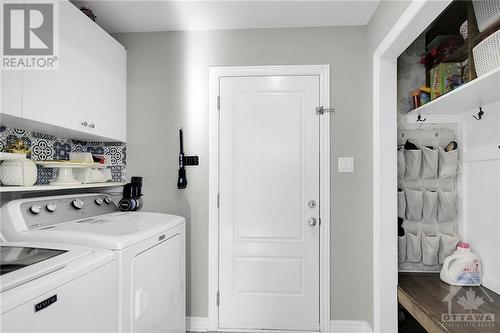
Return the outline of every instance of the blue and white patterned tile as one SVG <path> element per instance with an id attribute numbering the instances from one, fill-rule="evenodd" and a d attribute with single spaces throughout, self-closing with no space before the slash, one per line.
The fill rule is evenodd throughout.
<path id="1" fill-rule="evenodd" d="M 104 153 L 105 155 L 109 155 L 111 160 L 111 165 L 118 165 L 123 160 L 123 156 L 121 150 L 116 147 L 112 147 L 105 147 L 104 149 Z"/>
<path id="2" fill-rule="evenodd" d="M 56 160 L 69 160 L 69 153 L 71 152 L 72 148 L 70 144 L 66 142 L 63 142 L 57 141 L 53 143 L 53 148 L 54 152 L 53 157 Z"/>
<path id="3" fill-rule="evenodd" d="M 37 184 L 43 184 L 45 185 L 50 183 L 50 181 L 54 179 L 57 171 L 54 169 L 37 166 Z"/>
<path id="4" fill-rule="evenodd" d="M 33 159 L 42 161 L 45 160 L 50 160 L 54 159 L 54 155 L 53 142 L 49 141 L 45 139 L 34 139 L 33 143 L 31 147 L 31 154 Z"/>
<path id="5" fill-rule="evenodd" d="M 94 154 L 111 154 L 112 166 L 110 168 L 112 172 L 112 181 L 117 182 L 122 182 L 126 180 L 126 160 L 126 145 L 122 143 L 112 142 L 101 143 L 97 142 L 93 142 L 89 143 L 70 139 L 57 137 L 52 135 L 5 127 L 0 127 L 0 151 L 4 151 L 9 145 L 15 143 L 16 139 L 21 139 L 26 146 L 33 151 L 26 157 L 36 160 L 68 160 L 70 152 L 90 152 Z M 57 171 L 49 168 L 38 167 L 37 170 L 38 177 L 37 184 L 48 184 L 55 176 Z"/>
<path id="6" fill-rule="evenodd" d="M 87 146 L 86 148 L 86 152 L 89 152 L 93 154 L 100 155 L 104 154 L 104 148 L 99 146 Z"/>

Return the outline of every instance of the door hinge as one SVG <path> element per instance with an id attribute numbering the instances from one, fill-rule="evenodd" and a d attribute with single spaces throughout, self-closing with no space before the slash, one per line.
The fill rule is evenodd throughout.
<path id="1" fill-rule="evenodd" d="M 321 226 L 321 222 L 322 222 L 320 217 L 319 219 L 318 217 L 318 222 L 320 227 Z"/>
<path id="2" fill-rule="evenodd" d="M 335 109 L 333 108 L 325 108 L 322 106 L 316 107 L 316 115 L 322 115 L 326 112 L 332 113 L 335 114 Z"/>
<path id="3" fill-rule="evenodd" d="M 220 110 L 220 96 L 217 96 L 217 110 L 221 111 Z"/>
<path id="4" fill-rule="evenodd" d="M 216 300 L 217 306 L 221 305 L 220 304 L 220 293 L 221 292 L 217 291 Z"/>
<path id="5" fill-rule="evenodd" d="M 220 195 L 218 192 L 217 197 L 217 208 L 221 207 L 220 206 Z"/>

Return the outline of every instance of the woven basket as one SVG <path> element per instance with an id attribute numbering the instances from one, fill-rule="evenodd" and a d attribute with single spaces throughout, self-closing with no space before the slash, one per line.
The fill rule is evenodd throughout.
<path id="1" fill-rule="evenodd" d="M 486 38 L 475 47 L 473 48 L 473 52 L 474 62 L 476 70 L 478 76 L 481 76 L 491 71 L 500 67 L 500 30 L 498 30 Z"/>
<path id="2" fill-rule="evenodd" d="M 498 20 L 500 19 L 500 0 L 474 0 L 473 3 L 474 10 L 478 25 L 479 30 L 482 32 Z"/>

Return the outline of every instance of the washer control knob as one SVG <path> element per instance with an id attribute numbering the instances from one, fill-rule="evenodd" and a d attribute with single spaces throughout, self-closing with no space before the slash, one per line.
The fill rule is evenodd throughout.
<path id="1" fill-rule="evenodd" d="M 113 201 L 109 198 L 111 197 L 106 197 L 105 196 L 104 201 L 106 204 L 109 204 Z"/>
<path id="2" fill-rule="evenodd" d="M 42 207 L 38 205 L 32 205 L 30 208 L 30 212 L 37 215 L 38 214 L 40 214 L 42 210 Z"/>
<path id="3" fill-rule="evenodd" d="M 84 207 L 84 203 L 83 201 L 79 199 L 76 199 L 72 201 L 72 206 L 76 209 L 82 209 Z"/>
<path id="4" fill-rule="evenodd" d="M 50 203 L 46 205 L 46 207 L 47 211 L 51 212 L 55 212 L 57 207 L 56 204 L 52 203 Z"/>
<path id="5" fill-rule="evenodd" d="M 99 198 L 96 198 L 95 201 L 95 203 L 99 206 L 103 204 L 103 199 Z"/>

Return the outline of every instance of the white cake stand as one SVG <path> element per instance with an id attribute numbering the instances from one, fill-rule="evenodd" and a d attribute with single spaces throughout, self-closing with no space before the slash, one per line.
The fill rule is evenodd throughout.
<path id="1" fill-rule="evenodd" d="M 50 185 L 59 185 L 57 186 L 66 185 L 74 185 L 81 184 L 81 182 L 75 179 L 73 173 L 73 169 L 78 168 L 105 168 L 107 165 L 96 163 L 70 162 L 52 161 L 35 161 L 36 164 L 45 167 L 58 169 L 57 177 L 54 181 L 50 182 Z"/>

